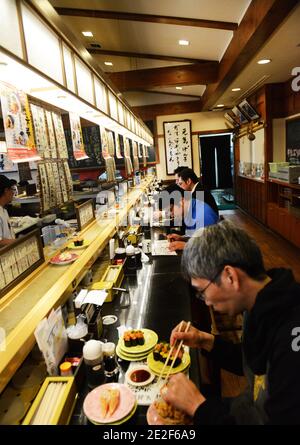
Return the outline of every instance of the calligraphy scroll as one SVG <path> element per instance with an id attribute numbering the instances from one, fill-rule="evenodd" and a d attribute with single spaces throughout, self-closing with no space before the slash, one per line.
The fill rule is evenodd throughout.
<path id="1" fill-rule="evenodd" d="M 192 158 L 192 149 L 191 126 L 191 120 L 183 120 L 185 121 L 169 122 L 164 122 L 164 131 L 165 149 L 166 161 L 167 175 L 173 175 L 175 169 L 179 166 L 185 166 L 193 169 Z"/>
<path id="2" fill-rule="evenodd" d="M 70 123 L 71 133 L 73 149 L 74 158 L 77 160 L 87 159 L 88 157 L 85 151 L 84 147 L 81 127 L 80 118 L 76 113 L 70 113 L 72 112 L 69 113 Z"/>

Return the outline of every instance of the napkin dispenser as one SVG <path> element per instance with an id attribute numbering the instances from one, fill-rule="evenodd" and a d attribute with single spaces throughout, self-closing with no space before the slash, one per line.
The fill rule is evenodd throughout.
<path id="1" fill-rule="evenodd" d="M 97 290 L 105 290 L 108 294 L 106 298 L 105 302 L 112 302 L 115 296 L 119 290 L 124 277 L 123 264 L 117 265 L 109 265 L 106 270 L 101 280 L 98 282 L 93 283 L 90 287 L 90 289 Z"/>

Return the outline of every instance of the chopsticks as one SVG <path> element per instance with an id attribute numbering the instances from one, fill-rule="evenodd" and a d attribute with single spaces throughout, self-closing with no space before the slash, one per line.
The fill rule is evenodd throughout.
<path id="1" fill-rule="evenodd" d="M 165 362 L 162 370 L 160 373 L 159 378 L 157 384 L 158 390 L 156 395 L 154 399 L 155 400 L 160 389 L 159 384 L 162 378 L 166 367 L 175 348 L 177 340 L 173 345 L 170 350 L 167 358 Z M 178 356 L 178 355 L 183 343 L 183 340 L 181 340 L 178 347 L 174 358 L 173 359 L 169 369 L 166 377 L 165 380 L 167 380 L 169 376 L 175 362 Z M 188 332 L 189 328 L 190 328 L 191 322 L 188 322 L 184 331 L 185 333 Z M 177 332 L 181 332 L 183 321 L 181 321 L 181 322 L 177 331 Z"/>
<path id="2" fill-rule="evenodd" d="M 178 347 L 175 355 L 173 359 L 169 369 L 167 375 L 165 379 L 167 381 L 169 377 L 170 373 L 177 358 L 180 350 L 183 344 L 183 340 L 181 340 Z M 189 329 L 191 324 L 192 323 L 188 322 L 184 331 L 184 333 L 188 332 Z M 175 344 L 174 345 L 175 347 Z"/>

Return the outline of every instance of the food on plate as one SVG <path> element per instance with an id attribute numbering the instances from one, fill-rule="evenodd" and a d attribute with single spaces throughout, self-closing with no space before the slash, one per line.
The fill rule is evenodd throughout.
<path id="1" fill-rule="evenodd" d="M 120 400 L 120 391 L 117 389 L 108 389 L 103 391 L 100 397 L 100 413 L 102 418 L 104 418 L 108 415 L 109 417 L 113 415 L 113 414 L 116 410 L 119 404 Z"/>
<path id="2" fill-rule="evenodd" d="M 139 345 L 143 345 L 145 342 L 144 335 L 142 331 L 138 330 L 133 330 L 129 331 L 126 331 L 123 336 L 124 343 L 126 347 L 131 347 Z"/>
<path id="3" fill-rule="evenodd" d="M 74 246 L 82 246 L 84 242 L 84 239 L 80 238 L 76 239 L 74 242 Z"/>
<path id="4" fill-rule="evenodd" d="M 163 400 L 158 400 L 154 402 L 154 405 L 157 413 L 160 417 L 164 419 L 164 423 L 167 424 L 172 424 L 183 425 L 190 424 L 191 422 L 191 418 L 181 411 L 175 408 L 174 407 Z"/>
<path id="5" fill-rule="evenodd" d="M 171 348 L 170 344 L 165 342 L 161 342 L 156 345 L 153 351 L 153 356 L 154 360 L 159 361 L 165 363 L 166 360 L 169 354 Z M 173 367 L 177 367 L 181 364 L 184 351 L 183 347 L 181 347 L 179 351 L 176 359 L 174 363 Z M 174 348 L 172 353 L 169 359 L 167 366 L 170 366 L 177 352 L 177 348 Z"/>
<path id="6" fill-rule="evenodd" d="M 65 252 L 66 253 L 61 253 L 58 257 L 59 261 L 68 261 L 72 260 L 73 257 L 72 254 Z"/>

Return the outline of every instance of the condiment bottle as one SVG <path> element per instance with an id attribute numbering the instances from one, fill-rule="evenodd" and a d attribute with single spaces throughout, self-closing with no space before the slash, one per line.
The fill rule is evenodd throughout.
<path id="1" fill-rule="evenodd" d="M 101 385 L 105 381 L 103 362 L 103 357 L 102 342 L 95 340 L 90 340 L 86 342 L 83 348 L 83 356 L 85 364 L 88 386 L 91 388 Z"/>

